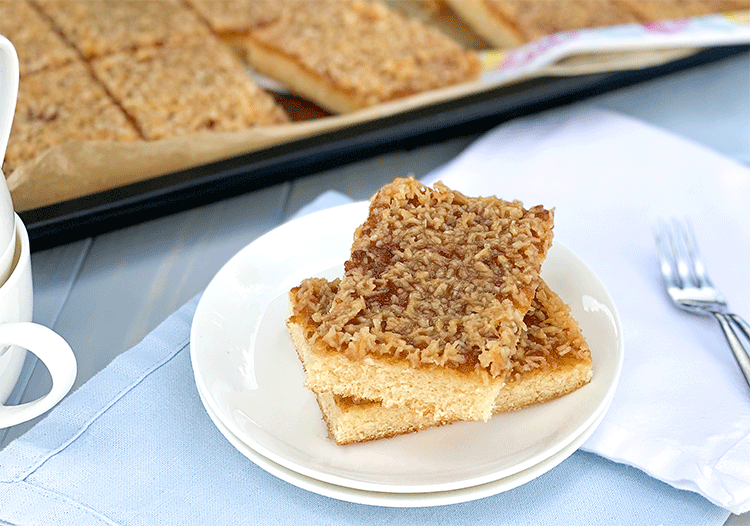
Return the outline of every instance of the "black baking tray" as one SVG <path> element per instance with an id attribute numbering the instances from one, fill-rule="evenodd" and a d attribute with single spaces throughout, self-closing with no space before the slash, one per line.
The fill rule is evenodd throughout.
<path id="1" fill-rule="evenodd" d="M 29 233 L 32 251 L 42 250 L 188 209 L 391 151 L 412 148 L 460 136 L 480 133 L 512 119 L 572 103 L 597 95 L 688 69 L 718 61 L 750 51 L 750 45 L 709 48 L 677 61 L 649 68 L 569 77 L 541 77 L 389 116 L 224 160 L 190 168 L 128 185 L 20 213 Z"/>

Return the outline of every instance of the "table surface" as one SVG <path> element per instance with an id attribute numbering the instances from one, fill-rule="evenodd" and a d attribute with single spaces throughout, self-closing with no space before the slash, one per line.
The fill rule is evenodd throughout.
<path id="1" fill-rule="evenodd" d="M 479 136 L 467 135 L 409 150 L 398 150 L 163 218 L 32 254 L 35 310 L 34 320 L 55 330 L 71 344 L 80 367 L 74 389 L 83 384 L 119 354 L 133 346 L 184 303 L 203 290 L 217 271 L 238 251 L 264 233 L 276 227 L 325 190 L 335 189 L 358 201 L 369 198 L 380 186 L 401 175 L 421 176 L 451 160 Z M 711 148 L 750 166 L 750 52 L 716 63 L 678 73 L 575 103 L 580 106 L 606 108 L 640 119 Z M 29 401 L 48 391 L 50 380 L 44 366 L 34 367 L 35 359 L 28 359 L 21 380 L 10 401 Z M 0 448 L 33 426 L 34 421 L 0 432 Z M 750 524 L 750 514 L 729 517 L 728 525 Z"/>

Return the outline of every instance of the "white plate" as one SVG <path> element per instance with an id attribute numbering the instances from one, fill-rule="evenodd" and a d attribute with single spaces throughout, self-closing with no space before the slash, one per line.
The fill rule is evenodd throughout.
<path id="1" fill-rule="evenodd" d="M 313 394 L 304 387 L 304 374 L 285 326 L 289 289 L 308 276 L 336 277 L 342 273 L 342 262 L 347 258 L 354 230 L 367 215 L 367 203 L 356 203 L 311 214 L 278 227 L 241 250 L 214 277 L 199 302 L 191 330 L 191 359 L 197 384 L 209 409 L 236 437 L 265 458 L 289 470 L 326 483 L 368 491 L 406 493 L 450 491 L 496 481 L 526 470 L 562 451 L 591 427 L 612 399 L 622 364 L 623 352 L 621 328 L 615 306 L 599 279 L 571 252 L 557 243 L 550 251 L 542 271 L 547 283 L 570 305 L 589 342 L 595 367 L 593 382 L 578 391 L 553 402 L 494 417 L 488 422 L 464 422 L 389 439 L 342 447 L 327 438 L 327 431 Z"/>
<path id="2" fill-rule="evenodd" d="M 577 450 L 593 432 L 604 417 L 606 410 L 580 435 L 572 442 L 556 454 L 530 468 L 496 481 L 460 489 L 427 493 L 393 493 L 361 490 L 327 483 L 313 478 L 307 477 L 273 462 L 258 453 L 233 434 L 218 418 L 206 402 L 203 394 L 199 388 L 199 394 L 209 416 L 222 434 L 238 451 L 268 473 L 302 489 L 335 499 L 361 504 L 392 507 L 420 507 L 456 504 L 492 496 L 513 489 L 538 477 L 555 467 Z"/>

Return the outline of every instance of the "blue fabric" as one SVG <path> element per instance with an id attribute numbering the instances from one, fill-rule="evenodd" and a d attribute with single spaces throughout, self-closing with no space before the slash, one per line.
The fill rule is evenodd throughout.
<path id="1" fill-rule="evenodd" d="M 580 451 L 537 479 L 508 492 L 468 503 L 422 508 L 389 508 L 352 504 L 304 491 L 263 471 L 236 450 L 213 425 L 199 398 L 191 369 L 189 342 L 190 327 L 198 296 L 177 311 L 135 347 L 126 352 L 61 403 L 45 419 L 0 452 L 0 524 L 35 525 L 127 525 L 324 524 L 377 526 L 381 524 L 554 525 L 598 524 L 617 525 L 723 525 L 730 513 L 694 493 L 675 489 L 635 469 Z"/>

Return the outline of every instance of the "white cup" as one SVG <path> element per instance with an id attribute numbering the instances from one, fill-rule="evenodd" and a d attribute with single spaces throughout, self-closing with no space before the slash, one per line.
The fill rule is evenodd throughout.
<path id="1" fill-rule="evenodd" d="M 0 168 L 1 168 L 7 146 L 16 105 L 19 79 L 19 70 L 18 57 L 12 44 L 4 37 L 0 35 Z M 4 175 L 0 169 L 0 284 L 2 284 L 9 275 L 15 249 L 14 245 L 15 237 L 15 217 L 11 198 Z"/>
<path id="2" fill-rule="evenodd" d="M 75 357 L 70 347 L 64 339 L 53 331 L 41 325 L 32 323 L 33 295 L 30 246 L 27 231 L 21 219 L 15 214 L 4 174 L 0 171 L 0 428 L 5 428 L 25 422 L 43 414 L 59 402 L 71 388 L 75 380 L 77 369 Z M 18 57 L 12 44 L 0 34 L 0 168 L 4 158 L 10 133 L 17 100 L 19 77 Z M 22 370 L 27 351 L 33 352 L 48 369 L 53 383 L 50 392 L 34 401 L 14 406 L 4 406 L 16 384 Z"/>
<path id="3" fill-rule="evenodd" d="M 19 377 L 27 351 L 33 352 L 48 369 L 52 382 L 51 390 L 45 395 L 31 402 L 13 406 L 0 405 L 0 429 L 20 424 L 43 414 L 59 402 L 70 390 L 75 380 L 77 372 L 77 364 L 71 348 L 63 338 L 47 327 L 31 322 L 33 309 L 33 292 L 31 266 L 31 255 L 28 235 L 22 220 L 16 214 L 15 229 L 16 235 L 14 260 L 11 274 L 0 288 L 0 404 L 5 404 Z"/>
<path id="4" fill-rule="evenodd" d="M 12 236 L 5 249 L 0 249 L 0 286 L 4 283 L 10 275 L 13 268 L 13 262 L 16 250 L 16 244 L 14 240 L 16 236 L 15 225 L 15 214 L 11 215 L 14 219 L 13 227 L 10 231 L 11 235 Z M 2 173 L 0 170 L 0 177 L 2 177 Z"/>

